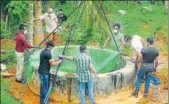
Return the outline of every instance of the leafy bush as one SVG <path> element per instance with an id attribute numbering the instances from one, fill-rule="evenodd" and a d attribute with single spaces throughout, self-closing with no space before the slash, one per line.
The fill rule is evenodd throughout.
<path id="1" fill-rule="evenodd" d="M 6 38 L 10 38 L 12 34 L 11 31 L 5 30 L 5 25 L 7 24 L 3 21 L 1 21 L 1 26 L 0 33 L 0 37 L 1 39 Z"/>

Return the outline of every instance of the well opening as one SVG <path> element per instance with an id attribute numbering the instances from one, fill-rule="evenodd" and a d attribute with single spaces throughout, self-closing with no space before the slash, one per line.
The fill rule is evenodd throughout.
<path id="1" fill-rule="evenodd" d="M 99 96 L 108 95 L 115 89 L 119 89 L 123 87 L 128 87 L 126 86 L 131 85 L 134 80 L 134 76 L 133 78 L 135 72 L 134 68 L 134 64 L 131 62 L 125 61 L 125 57 L 121 57 L 118 53 L 112 50 L 99 48 L 87 46 L 87 54 L 88 54 L 93 58 L 92 62 L 94 65 L 97 71 L 98 77 L 94 77 L 94 90 L 95 94 Z M 71 89 L 71 95 L 76 97 L 79 96 L 79 88 L 78 84 L 79 84 L 76 78 L 76 63 L 72 61 L 65 60 L 62 64 L 58 73 L 58 77 L 60 80 L 56 83 L 54 88 L 57 93 L 57 94 L 65 96 L 65 94 L 69 95 Z M 38 93 L 39 93 L 39 88 L 40 84 L 38 72 L 40 53 L 43 50 L 38 50 L 32 54 L 29 60 L 30 60 L 30 67 L 28 68 L 32 68 L 33 74 L 31 82 L 30 82 L 32 86 L 30 87 L 33 88 L 34 86 L 33 92 Z M 77 56 L 79 53 L 79 46 L 75 45 L 70 45 L 66 51 L 65 55 L 72 56 Z M 58 58 L 58 56 L 62 53 L 64 46 L 57 46 L 52 49 L 52 57 L 54 58 Z M 51 75 L 56 73 L 57 66 L 52 66 L 50 71 Z"/>

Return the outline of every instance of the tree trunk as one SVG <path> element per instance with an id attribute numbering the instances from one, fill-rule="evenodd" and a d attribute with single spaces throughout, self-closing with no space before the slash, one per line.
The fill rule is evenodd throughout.
<path id="1" fill-rule="evenodd" d="M 165 1 L 165 7 L 168 12 L 168 1 Z"/>
<path id="2" fill-rule="evenodd" d="M 9 15 L 10 14 L 6 13 L 5 20 L 5 31 L 7 31 L 8 23 L 8 19 Z"/>
<path id="3" fill-rule="evenodd" d="M 34 37 L 34 45 L 37 45 L 41 43 L 44 38 L 42 28 L 42 23 L 39 19 L 42 13 L 42 4 L 41 0 L 37 0 L 36 2 L 35 11 L 35 20 L 36 20 L 38 21 L 35 21 L 35 25 L 34 28 L 35 26 Z"/>
<path id="4" fill-rule="evenodd" d="M 34 20 L 33 11 L 33 1 L 29 1 L 29 10 L 30 8 L 29 15 L 29 27 L 28 36 L 28 40 L 29 44 L 33 45 L 33 18 Z"/>

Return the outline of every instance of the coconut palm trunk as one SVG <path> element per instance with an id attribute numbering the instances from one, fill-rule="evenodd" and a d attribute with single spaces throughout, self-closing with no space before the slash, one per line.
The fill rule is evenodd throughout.
<path id="1" fill-rule="evenodd" d="M 165 1 L 165 7 L 168 12 L 168 1 Z"/>
<path id="2" fill-rule="evenodd" d="M 29 10 L 30 8 L 29 15 L 29 27 L 28 36 L 28 40 L 29 44 L 33 45 L 33 18 L 34 20 L 33 11 L 33 1 L 29 1 Z"/>
<path id="3" fill-rule="evenodd" d="M 39 20 L 41 15 L 42 15 L 42 4 L 41 0 L 37 0 L 36 2 L 35 9 L 35 20 L 36 20 L 38 21 L 35 21 L 34 30 L 34 45 L 37 45 L 41 43 L 44 38 L 42 27 L 42 22 Z"/>

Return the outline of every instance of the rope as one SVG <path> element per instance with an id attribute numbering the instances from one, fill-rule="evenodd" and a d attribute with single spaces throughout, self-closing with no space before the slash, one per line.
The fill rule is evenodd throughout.
<path id="1" fill-rule="evenodd" d="M 103 14 L 107 23 L 108 26 L 112 36 L 115 43 L 115 45 L 117 49 L 118 52 L 119 50 L 119 48 L 116 41 L 114 36 L 110 25 L 105 13 L 104 9 L 103 9 L 101 1 L 99 1 L 101 9 L 103 12 Z"/>
<path id="2" fill-rule="evenodd" d="M 120 63 L 122 65 L 124 65 L 124 60 L 121 55 L 120 53 L 121 53 L 118 46 L 112 31 L 111 27 L 107 18 L 104 10 L 102 5 L 101 1 L 99 1 L 101 9 L 102 9 L 104 17 L 106 21 L 112 36 L 115 43 L 116 49 L 117 47 L 117 52 L 119 52 L 121 62 L 120 60 Z"/>
<path id="3" fill-rule="evenodd" d="M 55 73 L 53 81 L 50 83 L 49 88 L 49 89 L 45 98 L 45 99 L 44 103 L 47 104 L 48 99 L 51 92 L 53 88 L 54 83 L 56 82 L 57 74 L 61 65 L 61 64 L 60 62 L 57 68 L 56 73 Z M 65 53 L 65 52 L 69 45 L 70 40 L 72 33 L 72 31 L 70 31 L 69 35 L 64 48 L 62 54 L 63 56 Z M 74 20 L 73 26 L 74 25 L 77 18 L 77 15 Z M 78 6 L 80 7 L 83 3 L 83 2 Z"/>
<path id="4" fill-rule="evenodd" d="M 59 26 L 58 26 L 46 37 L 45 38 L 35 49 L 28 53 L 28 57 L 26 61 L 24 62 L 27 63 L 30 61 L 28 60 L 33 53 L 38 49 L 39 49 L 40 46 L 44 43 L 46 39 L 48 39 L 50 35 L 54 33 L 55 31 Z M 24 81 L 22 85 L 20 97 L 20 103 L 22 103 L 22 98 L 24 89 L 26 84 L 25 79 L 26 81 L 27 76 L 25 75 L 24 79 L 23 77 Z M 81 5 L 81 4 L 76 8 L 69 14 L 67 18 L 71 16 Z M 24 74 L 26 73 L 26 70 L 23 71 L 25 71 Z"/>

